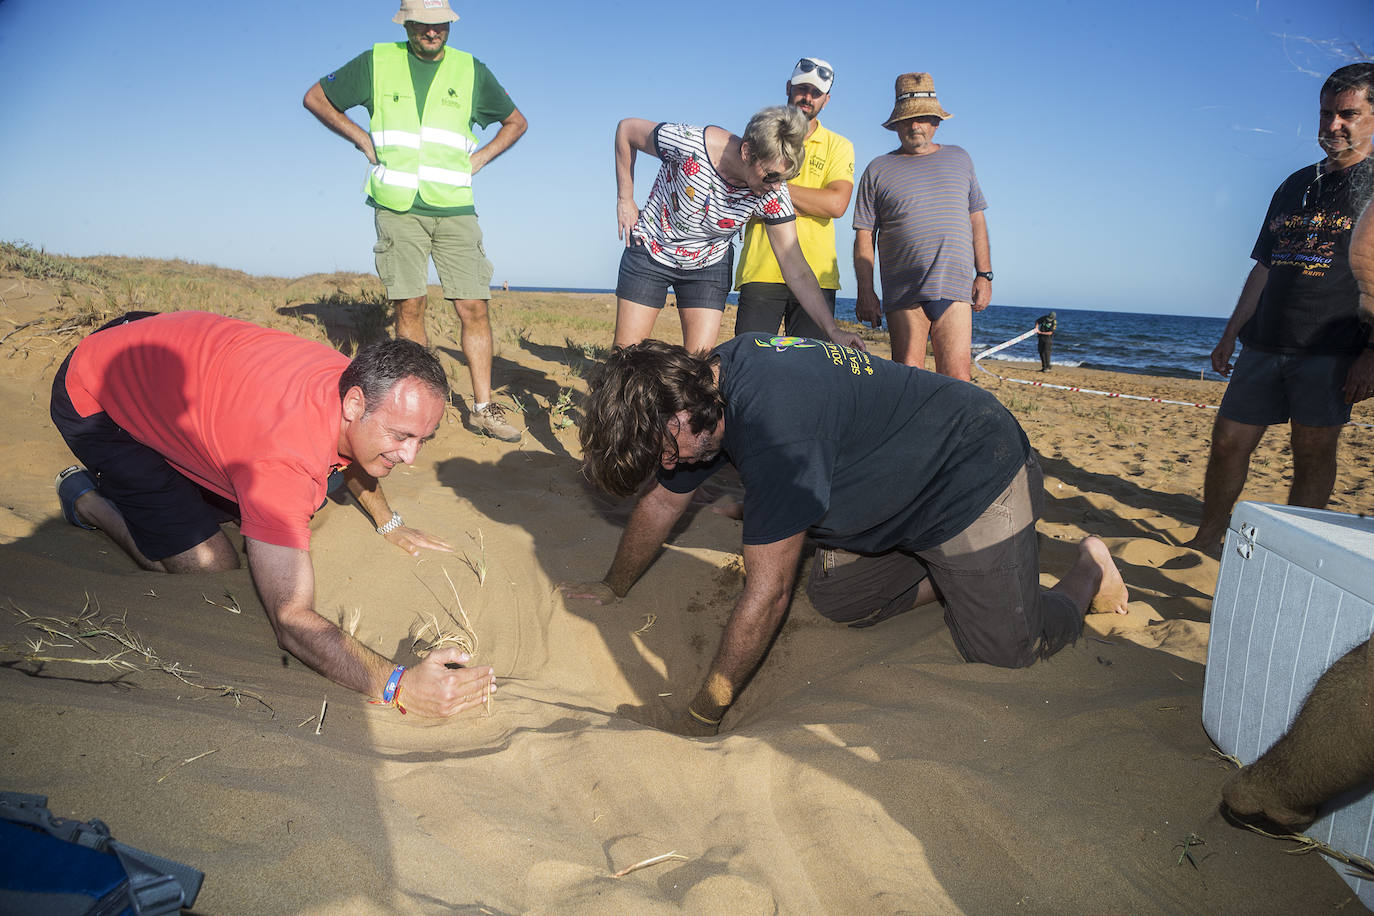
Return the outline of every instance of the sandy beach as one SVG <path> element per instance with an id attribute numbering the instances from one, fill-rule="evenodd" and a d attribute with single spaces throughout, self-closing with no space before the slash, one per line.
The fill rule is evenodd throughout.
<path id="1" fill-rule="evenodd" d="M 490 710 L 434 722 L 376 706 L 317 675 L 278 648 L 246 570 L 178 578 L 139 571 L 104 537 L 66 524 L 51 478 L 72 459 L 47 416 L 50 382 L 63 357 L 98 320 L 134 308 L 215 310 L 345 346 L 383 322 L 375 279 L 351 274 L 274 280 L 194 264 L 82 258 L 105 272 L 97 283 L 0 272 L 0 396 L 6 428 L 0 489 L 0 729 L 6 788 L 47 795 L 56 815 L 106 821 L 119 840 L 205 871 L 197 913 L 368 913 L 1311 913 L 1360 911 L 1353 894 L 1321 858 L 1225 825 L 1215 809 L 1230 766 L 1213 751 L 1200 717 L 1215 560 L 1183 547 L 1198 520 L 1213 411 L 1037 387 L 974 373 L 1019 419 L 1043 459 L 1048 500 L 1042 531 L 1042 582 L 1055 583 L 1086 533 L 1105 538 L 1131 590 L 1130 615 L 1093 615 L 1078 644 L 1025 671 L 962 663 L 938 611 L 919 611 L 858 631 L 824 621 L 799 592 L 768 657 L 714 739 L 685 739 L 642 725 L 695 693 L 742 582 L 739 523 L 701 505 L 626 600 L 610 608 L 564 605 L 555 584 L 601 577 L 632 503 L 592 492 L 580 476 L 577 425 L 592 357 L 611 340 L 612 295 L 493 292 L 496 387 L 527 435 L 513 445 L 471 435 L 457 406 L 413 467 L 396 469 L 384 486 L 406 522 L 447 539 L 456 551 L 415 560 L 380 539 L 359 509 L 344 503 L 320 511 L 313 536 L 318 609 L 384 655 L 407 660 L 416 622 L 466 612 L 499 685 Z M 992 369 L 1009 377 L 1206 404 L 1219 403 L 1223 384 L 998 362 Z M 1367 513 L 1374 428 L 1343 433 L 1333 509 Z M 1285 431 L 1271 430 L 1258 451 L 1244 498 L 1283 503 L 1292 471 Z M 452 311 L 432 292 L 430 335 L 465 402 L 469 397 Z M 86 635 L 33 650 L 36 617 Z M 675 311 L 660 317 L 657 336 L 680 341 Z M 625 868 L 671 852 L 671 858 L 615 878 Z M 874 352 L 886 356 L 885 334 L 869 334 Z M 1354 419 L 1374 424 L 1368 401 Z"/>

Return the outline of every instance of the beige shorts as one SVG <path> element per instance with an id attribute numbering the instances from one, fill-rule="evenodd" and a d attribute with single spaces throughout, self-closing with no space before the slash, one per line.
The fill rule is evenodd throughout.
<path id="1" fill-rule="evenodd" d="M 377 208 L 375 214 L 377 241 L 374 247 L 376 267 L 389 299 L 400 300 L 423 296 L 427 293 L 429 261 L 432 257 L 441 283 L 444 298 L 454 300 L 489 300 L 493 264 L 487 259 L 482 241 L 482 235 L 475 213 L 435 218 Z"/>

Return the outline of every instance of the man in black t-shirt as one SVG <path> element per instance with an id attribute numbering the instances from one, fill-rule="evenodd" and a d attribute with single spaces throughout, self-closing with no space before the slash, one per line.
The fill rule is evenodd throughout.
<path id="1" fill-rule="evenodd" d="M 1040 589 L 1035 525 L 1043 499 L 1042 477 L 1035 456 L 1016 420 L 991 394 L 969 383 L 879 359 L 853 349 L 804 338 L 745 334 L 703 356 L 654 340 L 615 351 L 594 377 L 581 434 L 586 475 L 608 492 L 629 496 L 657 469 L 656 485 L 640 496 L 608 572 L 599 584 L 563 586 L 564 596 L 607 603 L 624 596 L 649 565 L 700 485 L 728 460 L 743 482 L 743 552 L 746 580 L 702 690 L 671 726 L 681 734 L 712 734 L 763 655 L 787 608 L 805 540 L 809 536 L 820 546 L 807 591 L 818 611 L 834 620 L 864 626 L 938 599 L 957 647 L 967 660 L 1024 668 L 1077 639 L 1087 609 L 1126 612 L 1127 590 L 1103 542 L 1086 537 L 1074 566 L 1054 589 Z"/>
<path id="2" fill-rule="evenodd" d="M 1204 486 L 1203 520 L 1189 546 L 1214 554 L 1220 550 L 1232 509 L 1244 488 L 1251 455 L 1268 426 L 1288 422 L 1294 463 L 1288 504 L 1325 509 L 1334 484 L 1338 438 L 1353 403 L 1374 395 L 1374 353 L 1370 353 L 1369 326 L 1358 312 L 1359 291 L 1349 263 L 1350 232 L 1374 193 L 1374 160 L 1370 159 L 1374 134 L 1374 62 L 1342 66 L 1327 79 L 1320 93 L 1319 142 L 1327 158 L 1292 175 L 1276 190 L 1251 256 L 1255 262 L 1212 359 L 1214 370 L 1231 378 L 1215 422 Z M 1245 346 L 1232 371 L 1231 358 L 1237 338 Z"/>

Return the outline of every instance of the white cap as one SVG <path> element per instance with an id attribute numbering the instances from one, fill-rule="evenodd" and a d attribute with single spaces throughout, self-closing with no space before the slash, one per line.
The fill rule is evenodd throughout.
<path id="1" fill-rule="evenodd" d="M 830 92 L 834 77 L 833 67 L 825 60 L 814 57 L 804 57 L 797 64 L 789 80 L 789 85 L 811 85 L 817 88 L 823 94 Z"/>

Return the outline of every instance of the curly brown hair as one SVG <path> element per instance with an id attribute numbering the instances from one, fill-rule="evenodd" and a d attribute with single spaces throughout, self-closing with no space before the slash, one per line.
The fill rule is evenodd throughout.
<path id="1" fill-rule="evenodd" d="M 650 339 L 628 347 L 616 348 L 590 379 L 587 413 L 580 430 L 584 473 L 593 483 L 612 494 L 623 497 L 633 494 L 659 463 L 664 450 L 676 446 L 668 424 L 681 410 L 689 414 L 689 429 L 695 434 L 718 424 L 725 406 L 712 371 L 716 358 L 707 353 L 691 354 L 684 347 Z"/>

